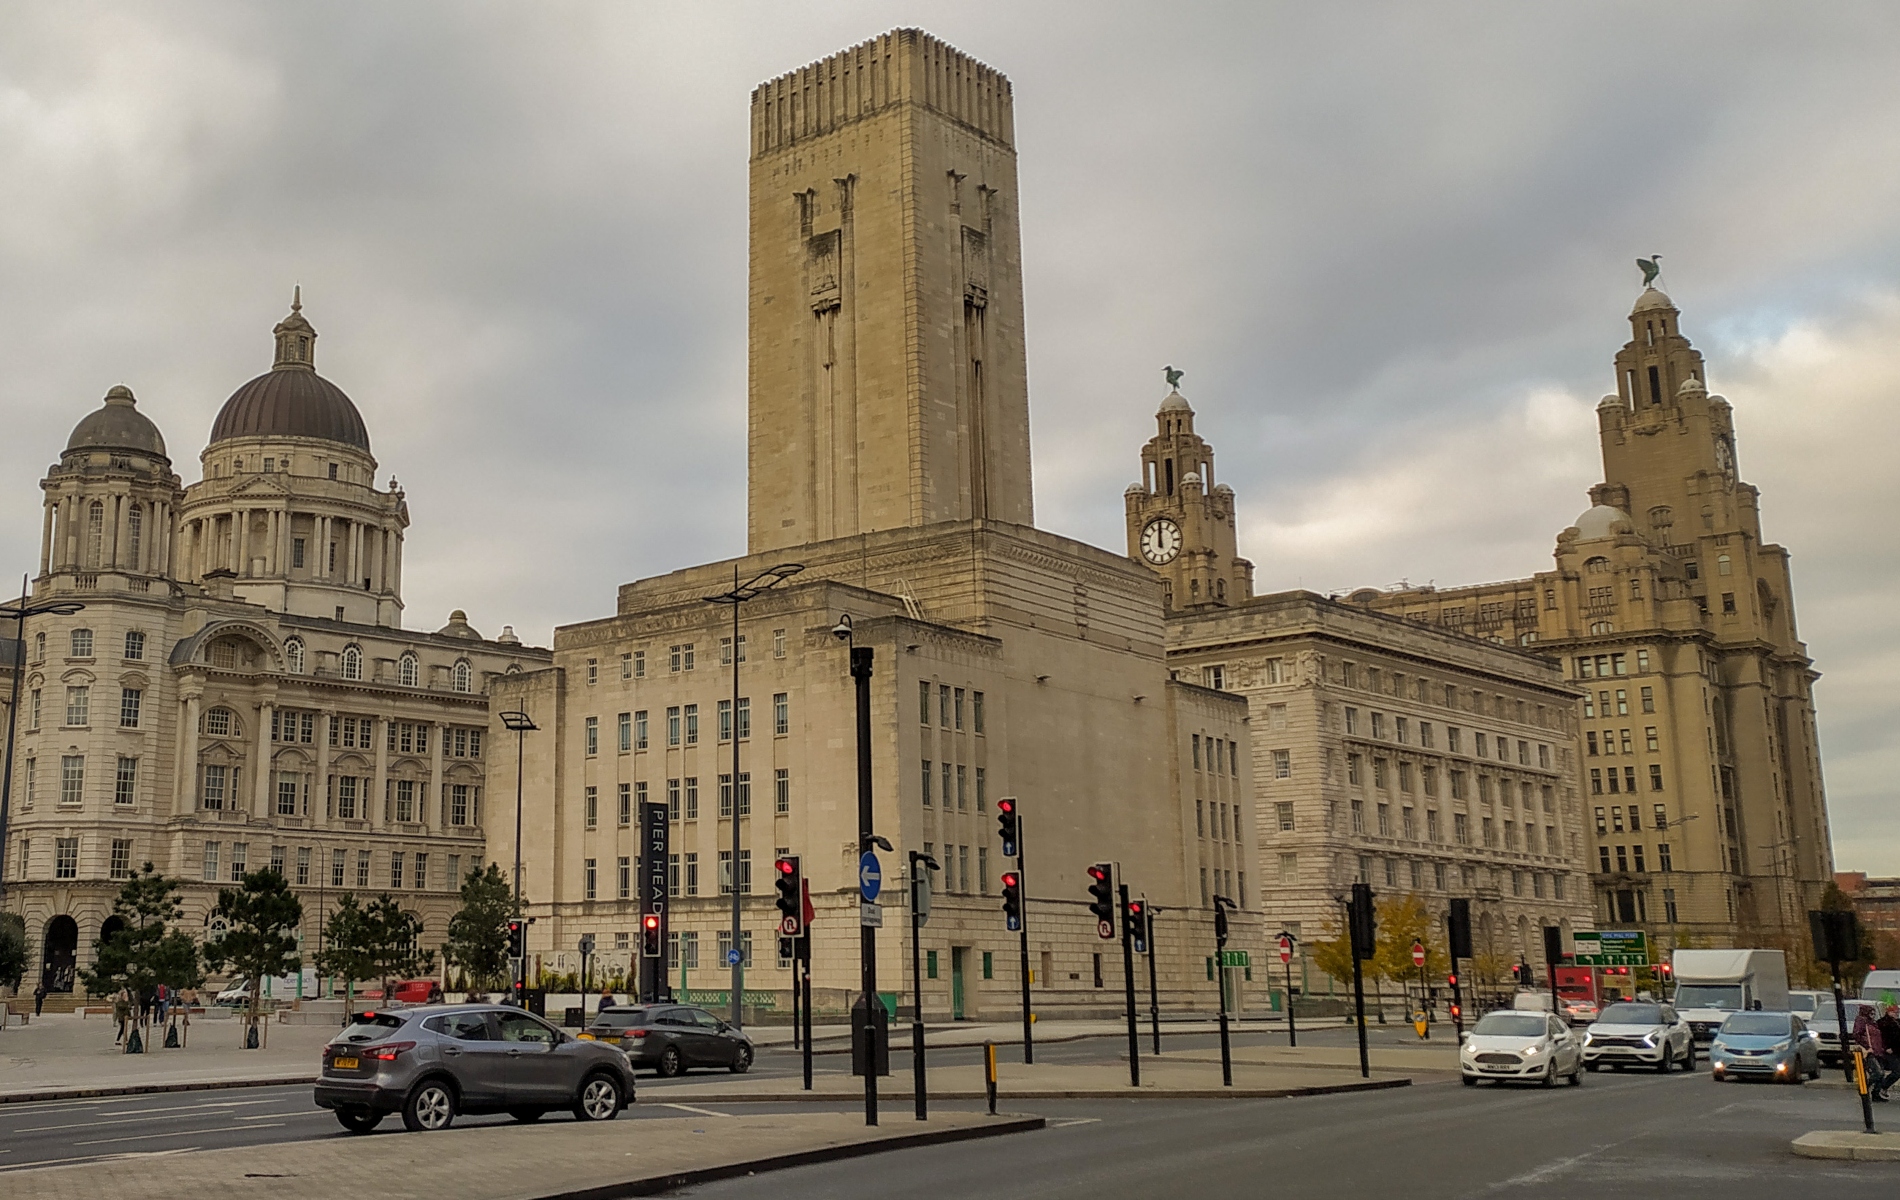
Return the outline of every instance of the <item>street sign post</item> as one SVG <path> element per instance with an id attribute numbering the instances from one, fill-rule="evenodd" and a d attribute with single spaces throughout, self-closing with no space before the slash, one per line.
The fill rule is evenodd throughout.
<path id="1" fill-rule="evenodd" d="M 1289 1047 L 1297 1047 L 1297 1039 L 1291 983 L 1291 960 L 1293 953 L 1293 937 L 1289 932 L 1283 931 L 1278 936 L 1277 942 L 1278 954 L 1286 974 L 1286 996 Z"/>
<path id="2" fill-rule="evenodd" d="M 1604 930 L 1600 931 L 1579 931 L 1573 934 L 1574 953 L 1573 962 L 1578 966 L 1602 967 L 1623 966 L 1649 966 L 1651 961 L 1645 932 L 1637 930 Z"/>
<path id="3" fill-rule="evenodd" d="M 1426 952 L 1421 940 L 1415 940 L 1411 949 L 1411 956 L 1415 966 L 1422 968 L 1426 960 Z"/>

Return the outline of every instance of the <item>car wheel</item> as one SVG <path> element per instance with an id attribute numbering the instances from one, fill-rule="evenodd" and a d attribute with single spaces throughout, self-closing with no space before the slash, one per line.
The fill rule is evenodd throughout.
<path id="1" fill-rule="evenodd" d="M 366 1134 L 374 1130 L 382 1121 L 384 1115 L 380 1113 L 343 1109 L 336 1109 L 335 1114 L 340 1124 L 349 1132 L 355 1134 Z"/>
<path id="2" fill-rule="evenodd" d="M 658 1074 L 664 1077 L 676 1077 L 684 1074 L 684 1066 L 683 1059 L 677 1047 L 669 1046 L 662 1051 L 657 1068 Z"/>
<path id="3" fill-rule="evenodd" d="M 1670 1047 L 1665 1043 L 1662 1056 L 1656 1067 L 1658 1072 L 1665 1075 L 1671 1072 L 1673 1065 L 1673 1057 Z"/>
<path id="4" fill-rule="evenodd" d="M 545 1110 L 538 1108 L 518 1108 L 509 1110 L 509 1114 L 514 1121 L 521 1123 L 533 1123 L 538 1121 L 544 1116 Z"/>
<path id="5" fill-rule="evenodd" d="M 1573 1087 L 1582 1085 L 1583 1067 L 1580 1057 L 1568 1080 L 1568 1085 Z"/>
<path id="6" fill-rule="evenodd" d="M 1685 1064 L 1688 1070 L 1692 1071 L 1696 1070 L 1697 1060 L 1695 1043 L 1691 1039 L 1687 1044 L 1685 1050 Z"/>
<path id="7" fill-rule="evenodd" d="M 1539 1085 L 1544 1088 L 1550 1088 L 1554 1085 L 1556 1078 L 1556 1070 L 1554 1060 L 1548 1067 L 1546 1072 L 1540 1080 Z"/>
<path id="8" fill-rule="evenodd" d="M 402 1114 L 405 1127 L 411 1131 L 436 1131 L 447 1129 L 454 1120 L 454 1097 L 448 1084 L 441 1079 L 428 1079 L 419 1084 L 411 1091 L 404 1104 Z"/>
<path id="9" fill-rule="evenodd" d="M 753 1051 L 751 1045 L 741 1044 L 735 1051 L 729 1069 L 734 1074 L 745 1074 L 749 1069 L 753 1060 Z"/>
<path id="10" fill-rule="evenodd" d="M 1477 1077 L 1470 1075 L 1461 1075 L 1461 1081 L 1464 1086 L 1473 1087 L 1477 1085 Z"/>
<path id="11" fill-rule="evenodd" d="M 1583 1068 L 1592 1073 L 1596 1073 L 1600 1068 L 1600 1064 L 1594 1063 L 1585 1063 Z"/>
<path id="12" fill-rule="evenodd" d="M 595 1073 L 583 1081 L 574 1109 L 575 1119 L 585 1121 L 604 1121 L 614 1119 L 621 1107 L 621 1085 L 605 1073 Z"/>

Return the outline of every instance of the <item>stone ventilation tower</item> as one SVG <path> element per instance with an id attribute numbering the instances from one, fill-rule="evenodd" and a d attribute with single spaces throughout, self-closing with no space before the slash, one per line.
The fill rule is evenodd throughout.
<path id="1" fill-rule="evenodd" d="M 1167 395 L 1156 414 L 1158 432 L 1142 449 L 1143 478 L 1125 491 L 1129 555 L 1153 568 L 1162 579 L 1166 604 L 1170 612 L 1236 604 L 1251 598 L 1253 565 L 1237 555 L 1234 491 L 1225 484 L 1212 484 L 1213 450 L 1195 431 L 1193 410 L 1177 388 Z"/>
<path id="2" fill-rule="evenodd" d="M 150 592 L 152 581 L 168 576 L 173 507 L 182 495 L 159 429 L 138 410 L 131 389 L 119 385 L 108 391 L 102 408 L 85 417 L 75 428 L 59 462 L 42 482 L 45 500 L 40 577 L 53 590 L 102 590 Z"/>
<path id="3" fill-rule="evenodd" d="M 219 412 L 203 455 L 203 479 L 187 489 L 180 513 L 178 574 L 181 579 L 282 612 L 386 626 L 400 625 L 402 541 L 409 520 L 404 495 L 392 478 L 388 491 L 378 491 L 366 425 L 348 395 L 314 370 L 315 330 L 302 314 L 299 294 L 289 315 L 274 328 L 275 352 L 272 369 L 238 388 Z"/>

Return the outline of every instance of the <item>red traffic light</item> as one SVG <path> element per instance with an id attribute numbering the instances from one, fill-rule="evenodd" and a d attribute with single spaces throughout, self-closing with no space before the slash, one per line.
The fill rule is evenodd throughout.
<path id="1" fill-rule="evenodd" d="M 1109 873 L 1107 868 L 1102 865 L 1098 864 L 1092 866 L 1087 869 L 1087 874 L 1094 880 L 1100 882 L 1107 878 Z"/>
<path id="2" fill-rule="evenodd" d="M 1452 973 L 1447 976 L 1448 986 L 1454 987 L 1458 986 L 1458 978 L 1456 974 Z"/>
<path id="3" fill-rule="evenodd" d="M 643 918 L 644 927 L 650 930 L 658 928 L 660 923 L 659 915 L 650 913 Z"/>
<path id="4" fill-rule="evenodd" d="M 1143 902 L 1139 901 L 1131 901 L 1127 909 L 1131 915 L 1139 916 L 1143 912 L 1144 908 Z"/>
<path id="5" fill-rule="evenodd" d="M 1000 813 L 1007 814 L 1013 813 L 1015 808 L 1015 802 L 1013 798 L 1007 798 L 998 799 L 997 808 Z"/>
<path id="6" fill-rule="evenodd" d="M 1449 1010 L 1451 1018 L 1455 1021 L 1459 1019 L 1461 1015 L 1461 1006 L 1456 1004 L 1452 1004 Z"/>
<path id="7" fill-rule="evenodd" d="M 781 858 L 777 860 L 776 865 L 779 872 L 786 875 L 792 874 L 796 869 L 796 864 L 790 859 Z"/>
<path id="8" fill-rule="evenodd" d="M 1001 885 L 1005 888 L 1013 889 L 1018 885 L 1019 877 L 1015 872 L 1006 872 L 1001 875 Z"/>

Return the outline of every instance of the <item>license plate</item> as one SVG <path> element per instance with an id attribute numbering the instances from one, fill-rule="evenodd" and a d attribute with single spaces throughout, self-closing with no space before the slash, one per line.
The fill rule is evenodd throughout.
<path id="1" fill-rule="evenodd" d="M 1481 1070 L 1491 1072 L 1496 1072 L 1500 1073 L 1510 1071 L 1515 1068 L 1499 1065 L 1486 1065 L 1481 1065 Z"/>
<path id="2" fill-rule="evenodd" d="M 345 1070 L 357 1069 L 361 1061 L 356 1057 L 336 1057 L 331 1064 L 334 1069 Z"/>
<path id="3" fill-rule="evenodd" d="M 622 1041 L 622 1037 L 615 1035 L 603 1035 L 602 1040 L 615 1044 L 620 1044 Z"/>

